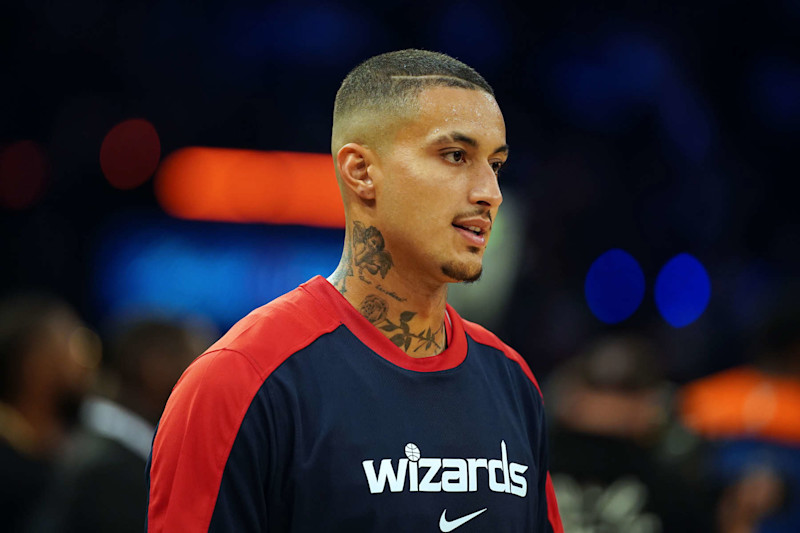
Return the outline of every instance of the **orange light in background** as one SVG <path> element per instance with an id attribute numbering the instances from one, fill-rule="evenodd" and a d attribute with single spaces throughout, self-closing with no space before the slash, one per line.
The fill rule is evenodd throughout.
<path id="1" fill-rule="evenodd" d="M 171 215 L 180 218 L 202 220 L 253 223 L 291 224 L 327 227 L 344 227 L 344 212 L 335 177 L 332 156 L 325 154 L 192 147 L 179 150 L 165 158 L 156 175 L 155 188 L 157 198 L 162 208 Z"/>
<path id="2" fill-rule="evenodd" d="M 11 209 L 20 210 L 32 206 L 44 194 L 48 171 L 47 157 L 42 147 L 33 141 L 23 140 L 14 143 L 4 148 L 0 153 L 0 206 Z"/>
<path id="3" fill-rule="evenodd" d="M 158 165 L 160 157 L 160 141 L 155 128 L 151 123 L 143 119 L 130 119 L 122 122 L 113 127 L 106 135 L 100 148 L 100 164 L 104 175 L 111 185 L 119 189 L 132 189 L 141 185 L 154 173 Z"/>
<path id="4" fill-rule="evenodd" d="M 701 379 L 686 386 L 680 394 L 680 413 L 686 425 L 701 435 L 711 438 L 763 437 L 796 445 L 800 442 L 800 384 L 793 378 L 768 374 L 750 367 L 738 367 Z"/>

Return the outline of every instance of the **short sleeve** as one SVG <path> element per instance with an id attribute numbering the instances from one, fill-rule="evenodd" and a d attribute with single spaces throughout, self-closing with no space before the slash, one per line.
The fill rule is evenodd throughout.
<path id="1" fill-rule="evenodd" d="M 263 450 L 268 446 L 265 432 L 253 431 L 245 423 L 248 412 L 264 380 L 244 354 L 225 349 L 204 354 L 193 363 L 180 379 L 168 402 L 156 433 L 147 469 L 148 489 L 147 532 L 181 532 L 209 531 L 214 518 L 215 529 L 222 531 L 266 531 L 263 476 L 256 470 L 268 468 Z M 234 499 L 230 491 L 238 493 Z"/>

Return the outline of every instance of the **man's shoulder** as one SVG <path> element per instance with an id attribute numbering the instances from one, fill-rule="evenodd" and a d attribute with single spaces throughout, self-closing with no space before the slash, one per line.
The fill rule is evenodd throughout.
<path id="1" fill-rule="evenodd" d="M 529 366 L 523 357 L 514 349 L 504 342 L 494 333 L 479 324 L 462 319 L 465 332 L 471 339 L 480 344 L 488 346 L 500 351 L 512 364 L 516 364 L 541 393 L 540 387 Z"/>
<path id="2" fill-rule="evenodd" d="M 306 288 L 313 280 L 252 311 L 233 326 L 216 342 L 201 355 L 198 360 L 211 356 L 215 358 L 232 356 L 245 358 L 261 373 L 274 365 L 276 360 L 282 360 L 305 347 L 321 336 L 336 329 L 341 323 L 336 314 Z"/>
<path id="3" fill-rule="evenodd" d="M 508 350 L 513 352 L 514 350 L 506 344 L 495 334 L 483 326 L 479 324 L 462 318 L 465 332 L 474 340 L 478 343 L 491 346 L 504 351 Z"/>

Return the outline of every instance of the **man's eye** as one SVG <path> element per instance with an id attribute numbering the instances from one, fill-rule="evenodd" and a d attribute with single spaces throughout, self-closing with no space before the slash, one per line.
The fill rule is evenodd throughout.
<path id="1" fill-rule="evenodd" d="M 465 151 L 455 151 L 444 154 L 445 159 L 453 163 L 460 163 L 464 161 L 465 155 Z"/>
<path id="2" fill-rule="evenodd" d="M 493 169 L 495 174 L 499 174 L 500 170 L 504 163 L 499 161 L 497 162 L 493 162 L 491 163 L 492 169 Z"/>

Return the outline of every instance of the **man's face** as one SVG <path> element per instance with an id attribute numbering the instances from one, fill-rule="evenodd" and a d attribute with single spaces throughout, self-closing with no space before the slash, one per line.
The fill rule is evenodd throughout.
<path id="1" fill-rule="evenodd" d="M 376 221 L 399 272 L 433 283 L 476 280 L 481 274 L 483 254 L 502 198 L 497 179 L 497 172 L 508 156 L 503 117 L 494 98 L 483 91 L 446 87 L 430 87 L 419 94 L 419 115 L 399 127 L 393 140 L 381 153 L 375 169 L 380 177 L 376 182 Z"/>
<path id="2" fill-rule="evenodd" d="M 28 364 L 31 378 L 35 382 L 39 395 L 47 398 L 65 426 L 69 427 L 77 421 L 78 411 L 84 397 L 88 392 L 94 378 L 100 354 L 94 334 L 84 327 L 77 317 L 66 311 L 54 312 L 40 332 L 32 349 Z"/>

